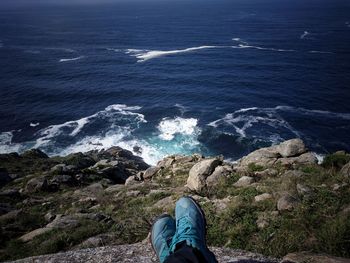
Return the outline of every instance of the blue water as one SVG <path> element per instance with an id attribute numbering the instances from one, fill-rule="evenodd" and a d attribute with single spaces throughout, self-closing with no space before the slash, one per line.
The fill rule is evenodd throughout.
<path id="1" fill-rule="evenodd" d="M 344 149 L 350 151 L 350 1 L 257 0 L 173 1 L 154 1 L 150 0 L 88 5 L 74 5 L 32 4 L 15 6 L 0 4 L 0 152 L 22 151 L 34 147 L 39 147 L 51 155 L 96 149 L 117 145 L 133 150 L 151 164 L 166 154 L 200 152 L 206 155 L 222 154 L 227 158 L 236 159 L 256 148 L 273 144 L 290 138 L 301 137 L 314 152 L 323 153 Z"/>

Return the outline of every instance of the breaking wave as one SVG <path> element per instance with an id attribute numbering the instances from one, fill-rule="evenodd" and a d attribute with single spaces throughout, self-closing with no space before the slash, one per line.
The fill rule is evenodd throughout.
<path id="1" fill-rule="evenodd" d="M 301 137 L 306 140 L 309 139 L 307 135 L 303 133 L 300 129 L 296 128 L 291 124 L 291 120 L 298 118 L 308 118 L 312 117 L 315 122 L 318 118 L 323 121 L 326 119 L 335 119 L 342 120 L 347 123 L 350 119 L 350 113 L 337 113 L 328 111 L 316 110 L 312 110 L 288 106 L 277 106 L 273 108 L 258 108 L 260 107 L 243 108 L 227 114 L 222 118 L 216 120 L 209 123 L 208 126 L 212 127 L 222 132 L 241 138 L 248 138 L 253 140 L 269 142 L 274 144 L 293 137 Z"/>
<path id="2" fill-rule="evenodd" d="M 193 47 L 184 49 L 174 50 L 165 51 L 157 50 L 153 50 L 133 49 L 127 49 L 125 53 L 135 57 L 139 60 L 136 62 L 143 62 L 152 59 L 160 57 L 165 56 L 182 53 L 184 53 L 196 51 L 204 49 L 209 49 L 218 48 L 221 46 L 200 46 L 198 47 Z"/>
<path id="3" fill-rule="evenodd" d="M 36 132 L 31 140 L 19 143 L 13 141 L 14 138 L 19 131 L 4 132 L 0 133 L 0 153 L 21 152 L 33 148 L 39 148 L 51 156 L 56 155 L 65 155 L 77 152 L 86 152 L 92 150 L 106 149 L 112 146 L 118 146 L 131 151 L 140 156 L 149 164 L 154 164 L 165 156 L 173 154 L 189 154 L 193 152 L 200 152 L 200 144 L 197 139 L 200 130 L 197 126 L 197 120 L 192 118 L 183 118 L 179 117 L 162 119 L 156 127 L 152 134 L 139 136 L 140 130 L 147 122 L 144 115 L 138 112 L 142 108 L 138 106 L 129 106 L 121 104 L 115 104 L 107 107 L 103 110 L 89 116 L 76 120 L 66 122 L 61 124 L 51 125 Z"/>
<path id="4" fill-rule="evenodd" d="M 66 62 L 79 60 L 85 57 L 83 56 L 78 56 L 80 57 L 68 58 L 64 58 L 59 60 L 60 64 L 62 62 Z"/>

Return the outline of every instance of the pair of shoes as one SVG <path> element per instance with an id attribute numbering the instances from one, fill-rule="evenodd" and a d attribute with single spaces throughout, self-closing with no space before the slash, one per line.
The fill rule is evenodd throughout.
<path id="1" fill-rule="evenodd" d="M 206 223 L 204 214 L 199 205 L 190 197 L 182 197 L 176 202 L 175 213 L 176 221 L 169 215 L 163 215 L 157 218 L 152 227 L 151 236 L 151 240 L 152 246 L 156 253 L 161 263 L 163 263 L 170 254 L 175 252 L 178 245 L 185 243 L 189 246 L 198 250 L 208 263 L 212 263 L 217 262 L 213 253 L 210 252 L 206 244 Z"/>

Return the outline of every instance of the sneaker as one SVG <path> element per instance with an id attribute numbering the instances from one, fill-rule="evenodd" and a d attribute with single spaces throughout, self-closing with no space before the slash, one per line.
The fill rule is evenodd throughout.
<path id="1" fill-rule="evenodd" d="M 170 246 L 174 235 L 176 230 L 176 226 L 175 221 L 170 215 L 164 214 L 163 214 L 156 219 L 152 226 L 151 235 L 151 242 L 153 249 L 157 255 L 161 263 L 163 263 L 165 260 L 170 254 Z"/>
<path id="2" fill-rule="evenodd" d="M 199 205 L 190 197 L 182 197 L 177 201 L 175 210 L 176 222 L 176 232 L 173 238 L 170 250 L 174 253 L 178 245 L 185 243 L 190 246 L 198 250 L 208 263 L 218 263 L 214 255 L 208 248 L 206 244 L 206 223 L 204 214 Z"/>

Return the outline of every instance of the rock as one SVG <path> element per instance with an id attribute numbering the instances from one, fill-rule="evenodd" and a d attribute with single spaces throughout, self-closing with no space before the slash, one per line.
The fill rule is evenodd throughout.
<path id="1" fill-rule="evenodd" d="M 77 185 L 78 182 L 77 181 L 72 175 L 62 174 L 58 174 L 60 175 L 55 175 L 51 181 L 52 183 L 65 184 L 70 186 L 74 186 Z"/>
<path id="2" fill-rule="evenodd" d="M 54 174 L 70 174 L 70 175 L 75 173 L 77 171 L 77 167 L 73 165 L 59 164 L 58 164 L 51 168 L 50 172 Z"/>
<path id="3" fill-rule="evenodd" d="M 160 169 L 160 168 L 156 166 L 154 167 L 150 167 L 146 170 L 145 171 L 143 174 L 143 179 L 151 179 L 157 174 Z"/>
<path id="4" fill-rule="evenodd" d="M 51 213 L 52 212 L 47 212 L 49 213 L 46 213 L 44 217 L 47 222 L 49 222 L 53 221 L 56 217 L 56 215 Z"/>
<path id="5" fill-rule="evenodd" d="M 216 167 L 221 164 L 222 161 L 216 158 L 211 158 L 213 159 L 206 159 L 199 162 L 193 166 L 189 172 L 189 176 L 187 182 L 187 187 L 192 190 L 195 191 L 200 192 L 206 185 L 206 180 L 209 175 L 211 175 Z"/>
<path id="6" fill-rule="evenodd" d="M 242 176 L 237 182 L 233 184 L 236 187 L 246 187 L 252 184 L 253 182 L 254 184 L 254 178 L 252 177 L 246 176 Z"/>
<path id="7" fill-rule="evenodd" d="M 291 195 L 289 194 L 285 194 L 281 197 L 280 197 L 277 203 L 277 209 L 280 211 L 286 211 L 286 210 L 290 211 L 294 209 L 297 205 L 299 203 L 297 199 Z"/>
<path id="8" fill-rule="evenodd" d="M 57 263 L 62 262 L 69 263 L 84 262 L 107 263 L 117 262 L 122 263 L 153 263 L 158 261 L 149 242 L 139 242 L 141 243 L 113 246 L 109 246 L 61 252 L 56 254 L 51 254 L 27 258 L 16 261 L 18 263 L 46 262 Z M 223 263 L 235 262 L 236 263 L 275 263 L 279 262 L 277 259 L 269 258 L 260 254 L 239 250 L 224 248 L 210 247 L 210 249 L 216 256 L 218 262 Z"/>
<path id="9" fill-rule="evenodd" d="M 259 229 L 263 229 L 267 227 L 269 224 L 268 220 L 266 218 L 262 217 L 259 216 L 256 222 L 257 225 Z"/>
<path id="10" fill-rule="evenodd" d="M 46 225 L 46 228 L 57 228 L 64 229 L 78 227 L 80 224 L 78 219 L 73 216 L 69 215 L 65 216 L 59 215 L 57 215 L 54 220 L 50 223 Z"/>
<path id="11" fill-rule="evenodd" d="M 36 237 L 43 234 L 53 230 L 53 228 L 45 227 L 37 229 L 36 229 L 30 232 L 23 235 L 19 238 L 22 242 L 28 242 L 32 240 Z"/>
<path id="12" fill-rule="evenodd" d="M 257 177 L 261 178 L 266 177 L 274 177 L 278 175 L 278 171 L 277 170 L 272 168 L 267 168 L 269 169 L 266 169 L 262 171 L 258 171 L 254 173 L 254 176 Z"/>
<path id="13" fill-rule="evenodd" d="M 100 194 L 103 193 L 104 189 L 101 183 L 95 183 L 93 184 L 92 184 L 84 188 L 84 191 L 92 193 L 96 195 L 96 194 Z"/>
<path id="14" fill-rule="evenodd" d="M 77 246 L 80 248 L 90 248 L 95 247 L 104 246 L 108 245 L 119 237 L 112 233 L 108 233 L 106 234 L 100 234 L 96 236 L 91 237 L 86 240 L 79 245 Z"/>
<path id="15" fill-rule="evenodd" d="M 35 158 L 41 159 L 45 159 L 49 158 L 45 153 L 38 149 L 33 149 L 26 151 L 20 155 L 22 156 L 20 157 L 27 158 L 32 158 L 37 159 Z"/>
<path id="16" fill-rule="evenodd" d="M 28 181 L 25 188 L 25 192 L 29 193 L 33 193 L 41 191 L 47 191 L 48 189 L 48 182 L 46 178 L 42 177 L 37 177 L 39 178 L 34 178 Z"/>
<path id="17" fill-rule="evenodd" d="M 264 193 L 259 195 L 258 195 L 254 197 L 255 202 L 259 202 L 267 200 L 272 199 L 272 195 L 268 193 Z"/>
<path id="18" fill-rule="evenodd" d="M 140 195 L 141 192 L 137 190 L 132 190 L 134 191 L 130 191 L 126 192 L 126 196 L 129 197 L 138 197 L 136 196 Z"/>
<path id="19" fill-rule="evenodd" d="M 89 156 L 82 153 L 73 153 L 63 158 L 63 162 L 67 165 L 73 165 L 78 169 L 82 169 L 87 168 L 94 165 L 96 162 L 93 158 Z"/>
<path id="20" fill-rule="evenodd" d="M 121 190 L 125 188 L 125 186 L 123 185 L 113 185 L 105 189 L 105 192 L 109 193 L 113 193 L 120 192 Z"/>
<path id="21" fill-rule="evenodd" d="M 239 160 L 238 167 L 238 168 L 247 169 L 250 164 L 254 164 L 259 166 L 266 167 L 273 165 L 277 160 L 280 156 L 280 155 L 277 151 L 275 146 L 271 146 L 273 147 L 262 148 L 255 151 L 251 153 Z"/>
<path id="22" fill-rule="evenodd" d="M 291 178 L 300 178 L 306 175 L 306 174 L 299 170 L 287 170 L 282 176 L 282 177 Z"/>
<path id="23" fill-rule="evenodd" d="M 350 177 L 350 162 L 349 162 L 343 166 L 340 172 L 341 175 L 345 177 Z"/>
<path id="24" fill-rule="evenodd" d="M 293 139 L 280 143 L 276 148 L 277 152 L 283 157 L 291 157 L 300 155 L 306 152 L 307 150 L 304 143 L 301 139 L 297 138 L 298 139 Z"/>
<path id="25" fill-rule="evenodd" d="M 300 252 L 296 253 L 291 253 L 285 256 L 282 261 L 281 263 L 332 263 L 350 263 L 350 259 L 346 258 L 344 258 L 336 257 L 324 254 L 315 254 L 308 252 Z"/>
<path id="26" fill-rule="evenodd" d="M 278 215 L 278 211 L 273 211 L 269 212 L 262 212 L 258 214 L 258 218 L 256 222 L 257 225 L 259 229 L 263 229 L 269 226 L 270 222 L 274 220 L 275 220 Z"/>
<path id="27" fill-rule="evenodd" d="M 217 185 L 220 181 L 221 180 L 226 178 L 226 176 L 232 172 L 232 168 L 231 170 L 229 169 L 225 166 L 217 166 L 214 171 L 211 175 L 207 177 L 206 181 L 206 185 L 209 186 L 213 186 Z"/>
<path id="28" fill-rule="evenodd" d="M 220 213 L 225 211 L 228 207 L 228 206 L 233 207 L 238 207 L 242 202 L 241 198 L 238 196 L 233 197 L 229 196 L 228 197 L 221 199 L 216 199 L 212 200 L 212 204 L 213 204 L 217 213 Z"/>
<path id="29" fill-rule="evenodd" d="M 121 164 L 117 166 L 113 166 L 104 168 L 97 173 L 99 173 L 104 176 L 108 178 L 117 184 L 124 184 L 126 180 L 126 179 L 132 175 L 129 171 L 124 168 L 122 164 Z"/>
<path id="30" fill-rule="evenodd" d="M 306 197 L 310 196 L 313 192 L 311 188 L 305 185 L 298 183 L 296 187 L 297 189 L 297 191 L 300 196 L 304 196 Z"/>
<path id="31" fill-rule="evenodd" d="M 134 185 L 140 182 L 135 180 L 135 176 L 130 176 L 130 178 L 129 176 L 125 182 L 126 187 L 127 186 L 130 185 Z"/>
<path id="32" fill-rule="evenodd" d="M 172 157 L 167 157 L 157 163 L 157 167 L 162 168 L 167 168 L 171 167 L 171 166 L 175 161 L 176 160 Z"/>
<path id="33" fill-rule="evenodd" d="M 279 163 L 285 166 L 299 164 L 304 164 L 302 165 L 309 164 L 317 164 L 318 161 L 316 156 L 314 153 L 308 152 L 296 157 L 282 158 L 278 159 L 278 163 Z"/>
<path id="34" fill-rule="evenodd" d="M 13 180 L 5 168 L 0 168 L 0 187 L 4 186 L 5 185 Z"/>

